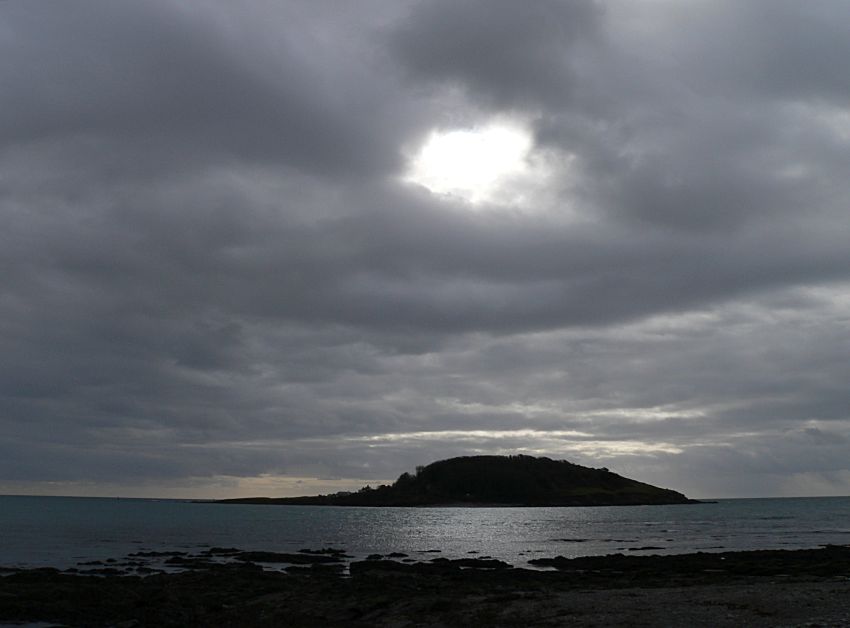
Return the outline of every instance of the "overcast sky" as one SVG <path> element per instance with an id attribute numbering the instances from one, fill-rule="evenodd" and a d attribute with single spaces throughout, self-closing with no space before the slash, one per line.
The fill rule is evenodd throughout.
<path id="1" fill-rule="evenodd" d="M 286 495 L 325 492 L 385 481 L 436 459 L 475 453 L 521 453 L 569 459 L 702 497 L 850 494 L 850 4 L 844 0 L 536 0 L 278 0 L 222 1 L 7 0 L 0 13 L 0 493 L 184 496 Z"/>

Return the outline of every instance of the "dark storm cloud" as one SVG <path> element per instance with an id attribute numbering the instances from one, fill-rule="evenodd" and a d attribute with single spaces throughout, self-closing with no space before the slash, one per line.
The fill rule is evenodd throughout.
<path id="1" fill-rule="evenodd" d="M 173 486 L 270 476 L 387 479 L 435 458 L 470 452 L 527 452 L 566 457 L 702 494 L 847 491 L 849 263 L 847 208 L 850 146 L 843 3 L 558 2 L 268 3 L 257 0 L 238 12 L 219 2 L 121 4 L 91 1 L 52 5 L 0 3 L 0 267 L 0 422 L 0 488 L 23 490 L 40 482 Z M 518 118 L 534 135 L 533 155 L 553 170 L 521 210 L 492 200 L 477 206 L 400 181 L 406 157 L 432 128 L 482 124 L 499 115 Z"/>
<path id="2" fill-rule="evenodd" d="M 538 101 L 556 106 L 567 104 L 578 87 L 575 64 L 576 49 L 582 40 L 595 37 L 601 9 L 593 0 L 545 0 L 525 6 L 506 0 L 496 0 L 485 5 L 475 0 L 438 0 L 416 4 L 407 20 L 391 34 L 391 46 L 414 78 L 448 83 L 486 95 L 499 104 L 521 107 Z"/>
<path id="3" fill-rule="evenodd" d="M 93 0 L 76 5 L 38 6 L 13 2 L 4 7 L 3 113 L 0 117 L 0 140 L 11 145 L 86 139 L 103 143 L 102 148 L 127 169 L 141 165 L 121 161 L 149 160 L 183 168 L 195 161 L 230 159 L 278 163 L 339 176 L 371 172 L 393 166 L 396 147 L 385 144 L 379 127 L 393 124 L 393 112 L 383 112 L 379 82 L 369 90 L 355 90 L 358 82 L 371 75 L 361 64 L 310 39 L 316 25 L 293 4 L 269 16 L 287 28 L 281 33 L 248 30 L 250 16 L 229 25 L 224 5 L 207 4 L 191 9 L 164 1 L 122 6 Z"/>

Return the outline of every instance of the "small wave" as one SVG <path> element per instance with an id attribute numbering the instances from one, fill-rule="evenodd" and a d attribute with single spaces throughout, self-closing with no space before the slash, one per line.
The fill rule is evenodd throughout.
<path id="1" fill-rule="evenodd" d="M 582 538 L 556 538 L 554 539 L 549 539 L 553 542 L 560 542 L 577 543 L 581 543 L 590 541 L 590 539 Z"/>
<path id="2" fill-rule="evenodd" d="M 808 532 L 811 534 L 835 534 L 837 535 L 850 534 L 850 530 L 846 529 L 835 529 L 833 530 L 815 530 Z"/>

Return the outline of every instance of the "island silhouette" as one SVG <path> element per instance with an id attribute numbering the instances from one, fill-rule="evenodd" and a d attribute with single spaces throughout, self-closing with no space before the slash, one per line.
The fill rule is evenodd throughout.
<path id="1" fill-rule="evenodd" d="M 562 460 L 522 455 L 503 456 L 482 455 L 458 457 L 439 461 L 417 468 L 414 474 L 404 472 L 392 485 L 366 486 L 355 492 L 342 492 L 325 495 L 277 498 L 267 497 L 253 497 L 217 500 L 217 503 L 248 504 L 355 506 L 385 507 L 390 506 L 582 506 L 651 505 L 699 503 L 674 490 L 661 488 L 621 476 L 604 468 L 590 468 Z"/>

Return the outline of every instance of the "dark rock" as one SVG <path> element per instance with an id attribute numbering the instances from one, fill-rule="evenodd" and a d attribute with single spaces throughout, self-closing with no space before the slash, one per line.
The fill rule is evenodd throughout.
<path id="1" fill-rule="evenodd" d="M 140 574 L 163 573 L 162 570 L 152 568 L 145 566 L 140 566 L 135 568 L 136 572 Z"/>
<path id="2" fill-rule="evenodd" d="M 201 557 L 172 556 L 172 557 L 166 560 L 164 564 L 171 566 L 179 567 L 187 569 L 207 569 L 213 564 L 209 559 Z"/>
<path id="3" fill-rule="evenodd" d="M 350 563 L 349 567 L 349 571 L 352 577 L 370 573 L 409 573 L 415 566 L 395 561 L 387 560 L 367 560 L 365 561 L 358 561 Z"/>
<path id="4" fill-rule="evenodd" d="M 263 551 L 244 551 L 234 555 L 237 560 L 249 562 L 274 563 L 305 564 L 342 562 L 336 554 L 332 556 L 319 554 L 286 553 L 282 553 Z"/>
<path id="5" fill-rule="evenodd" d="M 513 567 L 508 563 L 497 559 L 477 558 L 447 559 L 448 558 L 440 558 L 432 559 L 431 563 L 446 566 L 448 565 L 454 567 L 478 569 L 510 569 Z"/>
<path id="6" fill-rule="evenodd" d="M 328 547 L 327 548 L 317 549 L 300 549 L 299 552 L 305 554 L 330 555 L 339 557 L 350 558 L 350 556 L 346 555 L 345 551 L 346 550 Z"/>
<path id="7" fill-rule="evenodd" d="M 287 573 L 301 575 L 324 575 L 337 576 L 343 571 L 344 567 L 342 564 L 330 564 L 316 563 L 308 566 L 300 565 L 290 565 L 284 569 Z"/>
<path id="8" fill-rule="evenodd" d="M 531 559 L 529 563 L 536 566 L 553 567 L 561 571 L 576 572 L 582 570 L 587 572 L 604 574 L 608 577 L 619 573 L 626 577 L 638 577 L 646 581 L 660 577 L 667 581 L 678 576 L 693 578 L 695 573 L 705 578 L 727 576 L 776 576 L 789 573 L 802 574 L 813 576 L 827 576 L 839 573 L 850 574 L 850 548 L 832 546 L 821 550 L 761 550 L 741 552 L 698 553 L 665 556 L 661 555 L 629 556 L 621 554 L 581 557 L 569 559 L 563 557 Z"/>
<path id="9" fill-rule="evenodd" d="M 203 551 L 202 554 L 209 555 L 218 555 L 227 556 L 237 554 L 243 550 L 236 548 L 212 547 Z"/>
<path id="10" fill-rule="evenodd" d="M 124 575 L 129 572 L 122 570 L 111 567 L 103 567 L 105 568 L 100 568 L 85 570 L 80 571 L 79 573 L 85 575 L 110 576 L 119 576 Z"/>

